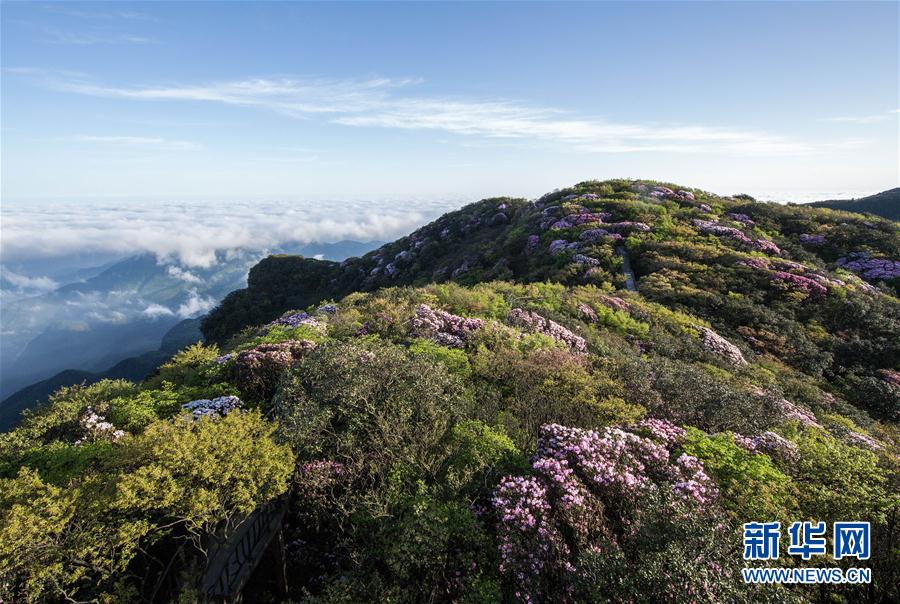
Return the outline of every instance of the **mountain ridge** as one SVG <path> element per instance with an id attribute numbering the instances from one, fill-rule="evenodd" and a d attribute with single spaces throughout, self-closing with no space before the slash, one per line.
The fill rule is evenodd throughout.
<path id="1" fill-rule="evenodd" d="M 857 213 L 869 213 L 896 221 L 900 221 L 900 186 L 868 196 L 846 200 L 828 200 L 813 202 L 808 205 L 815 207 L 821 207 Z"/>

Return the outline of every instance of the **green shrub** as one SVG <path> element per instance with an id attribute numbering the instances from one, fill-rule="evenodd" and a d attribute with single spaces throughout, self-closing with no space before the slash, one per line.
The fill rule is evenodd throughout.
<path id="1" fill-rule="evenodd" d="M 716 480 L 722 494 L 725 507 L 737 521 L 743 522 L 780 520 L 784 523 L 794 519 L 793 513 L 795 505 L 796 489 L 791 479 L 775 467 L 767 455 L 750 453 L 736 444 L 731 434 L 726 432 L 710 436 L 695 428 L 687 427 L 683 450 L 703 461 L 707 473 Z"/>

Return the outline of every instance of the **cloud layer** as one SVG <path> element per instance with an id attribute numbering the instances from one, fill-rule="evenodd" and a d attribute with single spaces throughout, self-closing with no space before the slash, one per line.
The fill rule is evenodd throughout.
<path id="1" fill-rule="evenodd" d="M 343 201 L 234 203 L 199 202 L 138 204 L 68 203 L 4 204 L 2 208 L 3 235 L 0 250 L 6 263 L 40 257 L 51 258 L 75 253 L 106 252 L 124 255 L 145 252 L 153 253 L 163 262 L 177 262 L 185 267 L 172 276 L 190 283 L 195 276 L 186 269 L 193 267 L 208 267 L 216 264 L 216 251 L 273 249 L 287 243 L 331 242 L 347 239 L 361 241 L 393 239 L 462 204 L 460 200 L 378 200 L 374 201 Z"/>
<path id="2" fill-rule="evenodd" d="M 361 80 L 317 78 L 256 78 L 199 84 L 179 84 L 120 86 L 100 84 L 85 78 L 52 78 L 46 83 L 56 89 L 84 95 L 130 100 L 208 102 L 273 111 L 293 118 L 306 119 L 315 118 L 350 127 L 385 128 L 432 131 L 486 139 L 564 145 L 570 150 L 600 153 L 646 152 L 704 153 L 728 153 L 740 155 L 763 155 L 809 153 L 824 148 L 856 145 L 854 141 L 816 145 L 778 134 L 731 127 L 690 124 L 622 123 L 507 99 L 415 95 L 415 86 L 421 80 L 380 78 Z"/>

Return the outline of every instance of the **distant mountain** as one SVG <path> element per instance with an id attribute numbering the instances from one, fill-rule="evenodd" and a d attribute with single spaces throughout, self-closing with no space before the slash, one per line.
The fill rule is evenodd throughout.
<path id="1" fill-rule="evenodd" d="M 900 222 L 900 186 L 880 193 L 856 199 L 844 200 L 829 200 L 810 203 L 810 206 L 828 208 L 859 213 L 869 213 Z"/>
<path id="2" fill-rule="evenodd" d="M 188 267 L 175 263 L 160 262 L 153 254 L 136 255 L 96 268 L 73 268 L 56 274 L 60 282 L 72 281 L 44 294 L 22 298 L 4 299 L 1 318 L 3 337 L 0 347 L 0 397 L 17 401 L 25 397 L 27 406 L 61 386 L 113 376 L 140 379 L 166 356 L 159 354 L 161 340 L 165 340 L 183 321 L 203 314 L 230 292 L 245 285 L 248 269 L 264 256 L 262 251 L 233 250 L 218 253 L 218 261 L 211 267 Z M 380 242 L 345 241 L 290 245 L 276 251 L 330 260 L 340 260 L 364 253 L 378 246 Z M 0 416 L 6 415 L 4 403 Z"/>
<path id="3" fill-rule="evenodd" d="M 16 392 L 0 402 L 0 432 L 8 430 L 18 424 L 22 411 L 47 400 L 48 396 L 63 387 L 79 384 L 91 384 L 104 379 L 124 379 L 137 382 L 142 380 L 178 351 L 203 339 L 199 329 L 200 319 L 186 319 L 178 323 L 166 332 L 158 349 L 119 361 L 112 366 L 97 372 L 67 369 L 47 379 L 39 381 Z"/>

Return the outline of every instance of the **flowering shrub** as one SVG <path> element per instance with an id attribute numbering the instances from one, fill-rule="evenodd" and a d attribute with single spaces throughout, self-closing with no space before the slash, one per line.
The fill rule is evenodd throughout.
<path id="1" fill-rule="evenodd" d="M 116 441 L 125 435 L 124 431 L 116 428 L 113 424 L 97 413 L 89 406 L 85 411 L 80 421 L 82 427 L 85 433 L 83 437 L 76 442 L 79 444 L 96 440 L 109 440 Z"/>
<path id="2" fill-rule="evenodd" d="M 837 265 L 861 275 L 864 279 L 871 280 L 887 280 L 900 278 L 900 261 L 884 258 L 873 258 L 870 254 L 863 252 L 854 252 L 845 257 L 838 259 Z"/>
<path id="3" fill-rule="evenodd" d="M 552 241 L 549 246 L 549 251 L 552 255 L 556 255 L 564 251 L 568 245 L 568 241 L 562 239 L 558 239 Z"/>
<path id="4" fill-rule="evenodd" d="M 727 213 L 726 215 L 733 220 L 748 226 L 752 226 L 756 224 L 748 215 L 741 213 Z"/>
<path id="5" fill-rule="evenodd" d="M 801 243 L 818 246 L 826 244 L 826 239 L 824 235 L 815 234 L 801 233 L 799 237 Z"/>
<path id="6" fill-rule="evenodd" d="M 312 317 L 304 311 L 300 311 L 286 314 L 279 318 L 267 324 L 266 327 L 270 327 L 281 326 L 290 328 L 294 328 L 302 326 L 306 326 L 315 329 L 320 328 L 321 324 L 318 320 Z"/>
<path id="7" fill-rule="evenodd" d="M 729 238 L 754 249 L 767 253 L 777 255 L 781 255 L 781 250 L 774 242 L 764 239 L 753 240 L 745 234 L 739 229 L 722 225 L 715 221 L 695 219 L 691 222 L 703 233 L 712 234 L 717 236 Z"/>
<path id="8" fill-rule="evenodd" d="M 686 433 L 684 429 L 667 421 L 655 418 L 647 418 L 636 424 L 633 431 L 639 434 L 645 434 L 655 441 L 660 442 L 665 446 L 669 448 L 680 445 L 684 440 Z"/>
<path id="9" fill-rule="evenodd" d="M 739 366 L 747 364 L 747 362 L 740 350 L 733 344 L 712 330 L 708 328 L 700 326 L 698 329 L 701 335 L 704 348 L 713 353 L 723 357 L 733 364 Z"/>
<path id="10" fill-rule="evenodd" d="M 708 516 L 715 508 L 719 493 L 699 460 L 656 441 L 616 428 L 608 428 L 600 432 L 549 424 L 541 428 L 531 476 L 506 477 L 496 488 L 492 502 L 496 512 L 501 573 L 511 585 L 511 590 L 518 601 L 580 601 L 577 591 L 585 554 L 589 553 L 640 558 L 639 537 L 647 527 L 643 523 L 649 520 L 647 508 L 661 501 L 668 509 L 668 518 L 663 524 L 678 524 L 693 516 Z M 658 420 L 643 425 L 661 432 L 665 437 L 679 434 L 676 428 Z M 606 597 L 617 597 L 614 591 Z"/>
<path id="11" fill-rule="evenodd" d="M 782 252 L 780 248 L 772 241 L 765 239 L 758 239 L 751 242 L 751 247 L 765 253 L 776 255 L 780 255 Z"/>
<path id="12" fill-rule="evenodd" d="M 718 224 L 718 222 L 698 219 L 694 219 L 692 222 L 701 232 L 730 238 L 747 245 L 752 245 L 752 240 L 748 237 L 739 229 Z"/>
<path id="13" fill-rule="evenodd" d="M 455 315 L 439 309 L 433 309 L 426 304 L 420 304 L 416 311 L 416 315 L 412 321 L 411 331 L 415 335 L 425 338 L 429 338 L 441 345 L 456 348 L 463 347 L 470 336 L 485 325 L 485 320 L 476 318 L 467 318 Z"/>
<path id="14" fill-rule="evenodd" d="M 795 444 L 776 433 L 771 431 L 766 431 L 759 435 L 753 436 L 745 436 L 734 432 L 733 437 L 736 444 L 747 451 L 753 454 L 766 454 L 773 458 L 786 462 L 796 461 L 798 453 L 797 448 Z"/>
<path id="15" fill-rule="evenodd" d="M 586 341 L 561 325 L 551 320 L 545 318 L 536 313 L 518 308 L 514 308 L 509 313 L 507 319 L 510 324 L 524 329 L 532 333 L 541 333 L 567 345 L 574 351 L 582 354 L 587 352 L 587 346 Z"/>
<path id="16" fill-rule="evenodd" d="M 316 343 L 306 340 L 288 340 L 272 344 L 262 344 L 240 352 L 235 359 L 231 372 L 233 382 L 243 394 L 251 400 L 258 401 L 266 401 L 271 398 L 277 388 L 281 373 L 299 359 L 307 352 L 315 348 Z"/>
<path id="17" fill-rule="evenodd" d="M 809 296 L 824 297 L 827 293 L 827 288 L 815 280 L 807 277 L 781 271 L 776 271 L 771 278 L 773 282 L 783 283 L 793 290 L 801 291 Z"/>
<path id="18" fill-rule="evenodd" d="M 241 408 L 242 403 L 238 397 L 230 395 L 209 399 L 200 399 L 189 402 L 182 405 L 183 409 L 190 412 L 195 420 L 205 416 L 210 417 L 216 417 L 226 415 L 233 410 Z"/>
<path id="19" fill-rule="evenodd" d="M 885 381 L 896 386 L 900 386 L 900 372 L 887 369 L 879 369 L 876 373 Z"/>
<path id="20" fill-rule="evenodd" d="M 590 266 L 598 266 L 601 264 L 598 259 L 581 254 L 576 254 L 572 257 L 572 261 L 576 264 Z"/>
<path id="21" fill-rule="evenodd" d="M 607 213 L 593 213 L 584 211 L 579 213 L 571 214 L 561 219 L 554 222 L 550 225 L 550 229 L 568 229 L 577 226 L 590 223 L 601 223 L 611 216 Z"/>
<path id="22" fill-rule="evenodd" d="M 604 224 L 604 229 L 615 233 L 632 231 L 645 232 L 649 232 L 652 230 L 650 226 L 642 222 L 626 221 Z"/>
<path id="23" fill-rule="evenodd" d="M 618 233 L 612 233 L 605 229 L 596 228 L 598 229 L 590 229 L 582 232 L 578 238 L 582 241 L 591 244 L 599 242 L 606 238 L 608 238 L 614 241 L 619 241 L 623 240 L 623 236 Z"/>
<path id="24" fill-rule="evenodd" d="M 774 400 L 785 420 L 791 421 L 795 421 L 804 426 L 814 428 L 823 429 L 812 412 L 794 403 L 783 397 L 775 396 Z M 765 395 L 770 394 L 755 386 L 750 390 L 759 395 Z"/>

